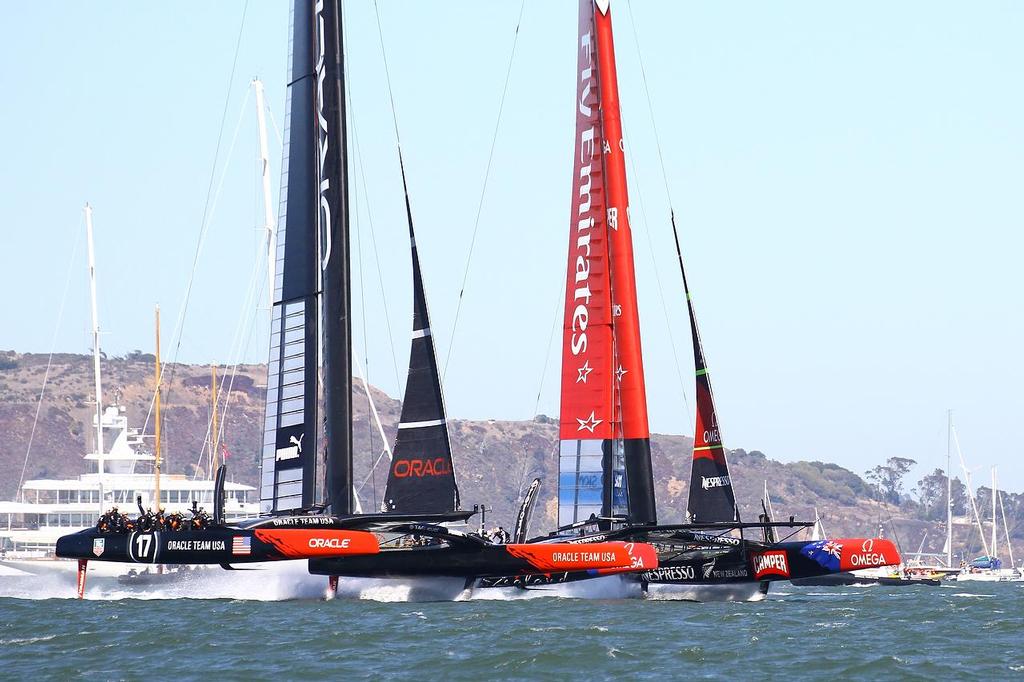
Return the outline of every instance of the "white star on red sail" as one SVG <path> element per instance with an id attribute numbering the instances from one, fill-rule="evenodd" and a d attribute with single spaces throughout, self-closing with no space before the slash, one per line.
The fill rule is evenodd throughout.
<path id="1" fill-rule="evenodd" d="M 576 418 L 579 424 L 578 431 L 587 430 L 591 433 L 593 433 L 597 425 L 604 421 L 596 418 L 594 410 L 592 411 L 590 416 L 586 419 Z"/>
<path id="2" fill-rule="evenodd" d="M 579 375 L 576 381 L 576 384 L 580 382 L 587 383 L 587 378 L 590 372 L 594 371 L 589 365 L 589 360 L 587 360 L 583 366 L 578 369 Z"/>
<path id="3" fill-rule="evenodd" d="M 621 363 L 615 373 L 617 379 L 620 383 L 625 373 L 628 373 L 628 370 L 624 369 Z"/>

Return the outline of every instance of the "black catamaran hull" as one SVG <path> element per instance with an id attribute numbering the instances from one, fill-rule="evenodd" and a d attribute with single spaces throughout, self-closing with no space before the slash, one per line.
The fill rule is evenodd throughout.
<path id="1" fill-rule="evenodd" d="M 156 564 L 216 564 L 223 565 L 295 559 L 307 559 L 315 556 L 374 553 L 380 550 L 376 538 L 372 533 L 351 530 L 295 528 L 254 528 L 213 527 L 201 530 L 105 533 L 95 529 L 88 529 L 58 538 L 55 554 L 60 558 L 112 562 Z"/>
<path id="2" fill-rule="evenodd" d="M 315 559 L 309 561 L 310 574 L 335 577 L 408 579 L 430 577 L 463 578 L 467 587 L 480 577 L 515 576 L 555 574 L 579 574 L 590 577 L 640 570 L 645 566 L 658 566 L 654 547 L 645 544 L 616 542 L 595 544 L 583 547 L 561 543 L 547 544 L 515 544 L 499 545 L 467 543 L 387 549 L 371 557 L 361 556 Z"/>
<path id="3" fill-rule="evenodd" d="M 650 531 L 642 532 L 626 529 L 615 534 L 618 540 L 625 534 L 630 539 L 652 543 L 658 551 L 658 568 L 620 577 L 627 581 L 638 581 L 648 598 L 708 601 L 760 600 L 766 596 L 770 582 L 826 576 L 855 568 L 899 564 L 900 557 L 894 545 L 885 539 L 845 539 L 804 542 L 761 543 L 726 537 L 713 539 L 701 533 L 677 532 L 674 537 L 655 537 Z M 474 586 L 478 590 L 515 587 L 533 589 L 582 581 L 594 577 L 583 572 L 569 572 L 524 581 L 513 576 L 480 579 Z"/>

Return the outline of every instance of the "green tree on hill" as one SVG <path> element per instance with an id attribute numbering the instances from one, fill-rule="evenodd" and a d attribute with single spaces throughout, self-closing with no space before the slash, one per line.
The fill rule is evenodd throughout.
<path id="1" fill-rule="evenodd" d="M 867 472 L 866 477 L 874 483 L 875 490 L 879 495 L 881 501 L 899 505 L 903 497 L 902 479 L 916 462 L 912 459 L 901 457 L 890 457 L 884 465 L 877 466 Z"/>

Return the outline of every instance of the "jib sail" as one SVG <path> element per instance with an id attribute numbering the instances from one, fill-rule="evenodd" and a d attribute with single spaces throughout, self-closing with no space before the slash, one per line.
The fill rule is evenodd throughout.
<path id="1" fill-rule="evenodd" d="M 330 502 L 333 513 L 344 514 L 351 511 L 351 396 L 347 197 L 345 182 L 345 141 L 339 12 L 336 0 L 296 0 L 294 8 L 291 62 L 286 128 L 286 178 L 277 248 L 261 473 L 261 512 L 268 513 L 285 512 Z"/>
<path id="2" fill-rule="evenodd" d="M 459 495 L 455 477 L 443 396 L 421 273 L 408 195 L 406 191 L 406 204 L 411 246 L 414 296 L 413 329 L 407 382 L 393 456 L 381 510 L 405 513 L 439 513 L 455 511 L 459 508 Z"/>
<path id="3" fill-rule="evenodd" d="M 679 245 L 677 236 L 676 242 L 690 322 L 696 374 L 696 400 L 697 404 L 692 465 L 687 512 L 687 517 L 695 522 L 740 521 L 717 417 L 711 385 Z"/>

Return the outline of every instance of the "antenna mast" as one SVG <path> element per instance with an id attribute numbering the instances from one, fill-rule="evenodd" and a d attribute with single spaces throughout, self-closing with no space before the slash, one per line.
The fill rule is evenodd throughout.
<path id="1" fill-rule="evenodd" d="M 992 477 L 992 523 L 991 548 L 992 552 L 990 556 L 994 560 L 998 555 L 997 546 L 997 486 L 996 467 L 992 467 L 991 473 Z"/>
<path id="2" fill-rule="evenodd" d="M 952 526 L 952 513 L 953 509 L 952 490 L 951 463 L 951 444 L 952 422 L 952 410 L 947 410 L 947 465 L 946 469 L 947 483 L 947 534 L 946 543 L 947 567 L 952 569 L 952 541 L 953 537 Z"/>
<path id="3" fill-rule="evenodd" d="M 102 477 L 104 473 L 104 450 L 102 424 L 102 393 L 101 374 L 98 311 L 97 302 L 93 231 L 91 207 L 87 202 L 84 209 L 86 224 L 91 309 L 93 328 L 94 384 L 96 407 L 96 447 L 98 467 L 98 472 L 101 477 L 100 499 L 101 508 L 103 504 Z"/>
<path id="4" fill-rule="evenodd" d="M 277 254 L 276 253 L 276 224 L 271 197 L 271 184 L 269 156 L 265 116 L 264 91 L 262 81 L 254 78 L 253 83 L 256 95 L 255 99 L 256 103 L 261 166 L 262 188 L 264 211 L 264 227 L 266 234 L 266 240 L 269 284 L 268 289 L 269 305 L 273 307 L 274 297 Z"/>
<path id="5" fill-rule="evenodd" d="M 161 404 L 162 382 L 160 351 L 160 310 L 158 304 L 155 309 L 155 378 L 156 388 L 154 410 L 155 415 L 154 478 L 154 505 L 157 511 L 161 510 L 160 487 L 161 463 Z"/>
<path id="6" fill-rule="evenodd" d="M 212 411 L 211 444 L 211 454 L 210 458 L 211 466 L 211 477 L 215 475 L 218 465 L 219 428 L 218 419 L 217 371 L 216 365 L 211 365 L 211 389 Z"/>

